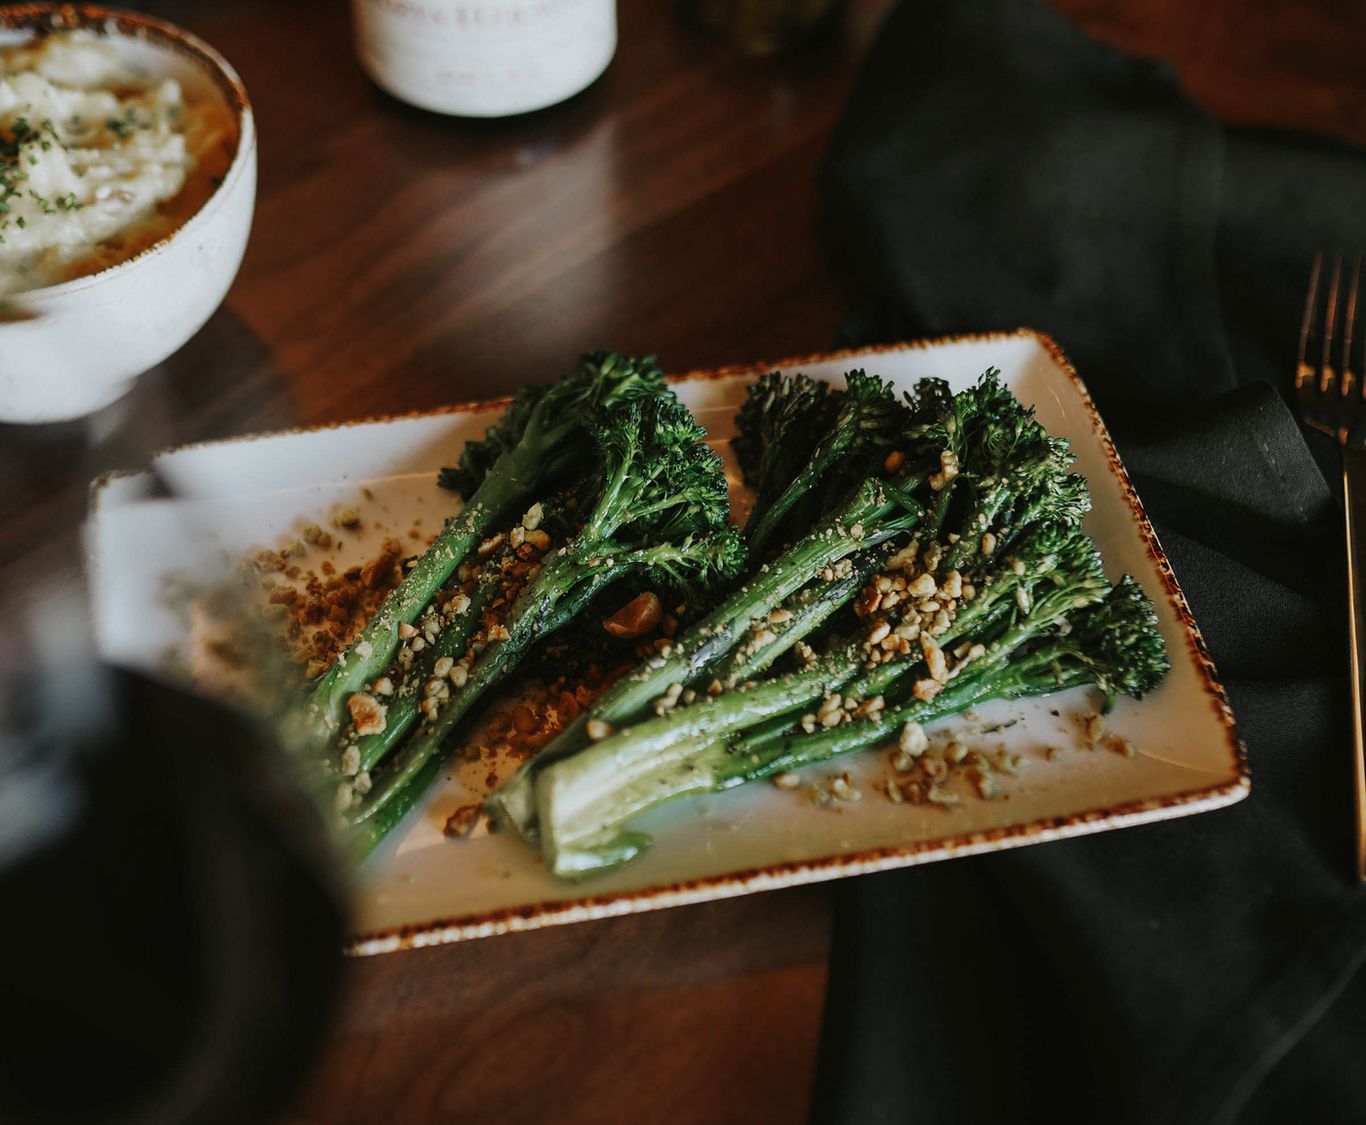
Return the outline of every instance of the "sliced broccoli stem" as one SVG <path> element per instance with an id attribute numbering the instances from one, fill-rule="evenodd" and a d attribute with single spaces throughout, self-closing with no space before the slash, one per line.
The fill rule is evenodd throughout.
<path id="1" fill-rule="evenodd" d="M 1051 653 L 1037 655 L 1014 667 L 1002 659 L 955 680 L 931 701 L 915 703 L 813 733 L 751 732 L 734 742 L 700 733 L 657 754 L 650 768 L 577 810 L 554 806 L 543 788 L 558 770 L 575 768 L 582 755 L 548 769 L 539 782 L 542 848 L 558 878 L 581 879 L 610 870 L 640 855 L 651 843 L 649 835 L 623 827 L 643 812 L 678 797 L 722 791 L 820 763 L 887 742 L 910 721 L 925 725 L 997 698 L 1020 699 L 1095 683 L 1094 677 L 1078 665 L 1059 669 Z"/>
<path id="2" fill-rule="evenodd" d="M 596 805 L 584 815 L 570 803 L 552 804 L 545 788 L 552 778 L 575 777 L 575 767 L 590 750 L 549 768 L 536 783 L 542 848 L 560 873 L 552 834 L 571 840 L 572 859 L 563 869 L 577 879 L 594 871 L 592 841 L 611 841 L 633 815 L 672 797 L 704 788 L 719 791 L 886 741 L 907 721 L 928 722 L 994 698 L 1019 698 L 1103 679 L 1099 664 L 1084 661 L 1066 639 L 1061 624 L 1075 611 L 1091 612 L 1091 620 L 1136 620 L 1139 595 L 1126 585 L 1108 593 L 1092 554 L 1080 553 L 1073 568 L 1043 575 L 1054 582 L 1031 603 L 1031 613 L 1020 615 L 994 637 L 983 636 L 982 654 L 958 671 L 932 700 L 907 702 L 914 680 L 926 674 L 923 661 L 907 660 L 862 674 L 857 648 L 849 649 L 850 672 L 804 695 L 794 692 L 786 697 L 786 706 L 755 710 L 738 724 L 707 723 L 707 713 L 698 711 L 685 729 L 683 711 L 674 727 L 682 732 L 678 745 L 662 750 L 635 738 L 635 728 L 612 738 L 617 759 L 638 755 L 636 770 L 619 776 L 614 790 L 610 772 L 597 777 Z M 871 718 L 854 719 L 821 731 L 793 731 L 797 716 L 828 690 L 859 699 L 896 688 L 891 705 Z M 635 854 L 649 843 L 634 835 Z M 749 689 L 751 698 L 766 686 L 763 682 Z M 619 863 L 624 849 L 608 849 Z M 1044 538 L 1044 542 L 1066 545 L 1069 540 Z"/>

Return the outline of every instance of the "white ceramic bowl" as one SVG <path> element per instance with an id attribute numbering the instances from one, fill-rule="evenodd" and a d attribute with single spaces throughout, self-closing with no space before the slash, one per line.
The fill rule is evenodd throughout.
<path id="1" fill-rule="evenodd" d="M 168 23 L 145 15 L 87 5 L 25 4 L 0 8 L 0 44 L 16 43 L 48 30 L 84 29 L 117 38 L 130 64 L 153 75 L 177 78 L 190 101 L 214 99 L 225 105 L 237 124 L 236 148 L 222 182 L 199 210 L 173 232 L 130 259 L 78 279 L 13 295 L 0 310 L 0 421 L 32 423 L 72 419 L 89 413 L 121 397 L 135 378 L 175 352 L 198 331 L 223 300 L 238 270 L 249 232 L 255 199 L 256 147 L 253 115 L 242 83 L 228 63 L 203 41 Z"/>

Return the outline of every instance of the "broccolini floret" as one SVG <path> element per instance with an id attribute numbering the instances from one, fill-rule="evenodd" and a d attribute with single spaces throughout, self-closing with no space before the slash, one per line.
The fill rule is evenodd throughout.
<path id="1" fill-rule="evenodd" d="M 652 360 L 622 356 L 610 351 L 585 354 L 576 367 L 548 388 L 521 392 L 481 442 L 471 443 L 447 481 L 466 493 L 464 510 L 447 521 L 438 537 L 373 615 L 359 635 L 322 676 L 311 693 L 312 721 L 325 733 L 338 729 L 347 698 L 383 671 L 399 646 L 399 626 L 413 622 L 481 539 L 495 526 L 591 464 L 591 442 L 585 423 L 605 407 L 661 392 L 664 376 Z"/>
<path id="2" fill-rule="evenodd" d="M 821 396 L 810 381 L 794 380 L 786 394 L 775 391 L 772 384 L 759 395 L 773 393 L 777 407 L 762 403 L 737 419 L 745 459 L 753 461 L 753 447 L 762 445 L 765 455 L 756 468 L 760 493 L 745 533 L 751 550 L 757 556 L 783 541 L 782 529 L 792 530 L 786 518 L 799 504 L 803 510 L 795 521 L 800 531 L 810 527 L 816 513 L 881 466 L 908 425 L 907 412 L 884 380 L 855 370 L 846 376 L 846 389 Z M 778 492 L 778 483 L 795 468 L 795 472 Z"/>

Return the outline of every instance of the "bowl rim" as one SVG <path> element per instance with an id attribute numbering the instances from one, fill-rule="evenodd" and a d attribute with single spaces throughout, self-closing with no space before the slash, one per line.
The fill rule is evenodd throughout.
<path id="1" fill-rule="evenodd" d="M 9 294 L 4 300 L 16 305 L 49 300 L 90 287 L 127 272 L 158 254 L 187 231 L 203 225 L 235 188 L 255 150 L 254 113 L 243 82 L 229 62 L 210 44 L 179 26 L 155 16 L 97 4 L 45 2 L 0 4 L 0 31 L 28 31 L 40 35 L 86 29 L 100 35 L 142 40 L 158 47 L 180 53 L 202 68 L 223 96 L 237 126 L 234 152 L 227 171 L 208 199 L 179 226 L 132 256 L 75 279 Z"/>

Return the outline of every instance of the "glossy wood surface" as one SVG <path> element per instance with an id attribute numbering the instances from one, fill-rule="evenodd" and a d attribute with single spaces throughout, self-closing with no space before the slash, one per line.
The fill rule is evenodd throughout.
<path id="1" fill-rule="evenodd" d="M 92 426 L 3 435 L 3 465 L 12 487 L 0 501 L 0 542 L 9 557 L 70 541 L 89 474 L 161 444 L 415 409 L 502 393 L 523 380 L 549 378 L 586 346 L 650 350 L 672 371 L 816 351 L 830 344 L 852 300 L 834 272 L 822 236 L 813 175 L 865 48 L 890 0 L 850 0 L 831 36 L 783 59 L 750 61 L 689 30 L 663 0 L 621 0 L 621 48 L 603 80 L 565 105 L 517 120 L 472 123 L 418 112 L 378 92 L 356 68 L 342 0 L 166 0 L 143 5 L 200 33 L 237 65 L 253 98 L 259 120 L 261 176 L 255 231 L 239 278 L 225 306 L 195 340 Z M 334 1033 L 292 1116 L 309 1122 L 786 1122 L 803 1120 L 815 1057 L 829 946 L 832 893 L 819 887 L 353 962 Z M 1192 93 L 1229 120 L 1313 128 L 1366 143 L 1366 6 L 1351 0 L 1286 5 L 1270 0 L 1057 1 L 1102 38 L 1173 61 Z M 103 438 L 97 454 L 79 454 L 92 433 Z"/>

